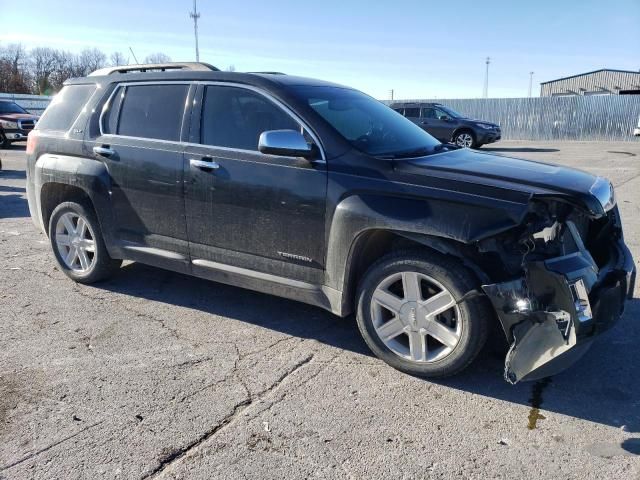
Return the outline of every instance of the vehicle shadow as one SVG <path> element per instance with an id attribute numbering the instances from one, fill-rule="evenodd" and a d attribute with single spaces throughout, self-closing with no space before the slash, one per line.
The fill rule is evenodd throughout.
<path id="1" fill-rule="evenodd" d="M 485 151 L 500 152 L 521 152 L 519 153 L 534 152 L 540 153 L 557 152 L 561 150 L 555 148 L 549 148 L 527 147 L 487 147 L 485 146 L 481 149 Z"/>
<path id="2" fill-rule="evenodd" d="M 23 195 L 16 194 L 10 193 L 12 194 L 0 195 L 0 218 L 18 218 L 27 217 L 30 215 L 27 201 Z M 19 187 L 12 187 L 0 186 L 0 192 L 9 191 L 24 192 L 24 189 L 20 189 Z M 11 188 L 15 188 L 15 190 L 11 190 Z"/>
<path id="3" fill-rule="evenodd" d="M 7 179 L 26 179 L 26 171 L 24 170 L 10 170 L 2 169 L 4 170 L 0 170 L 0 178 Z"/>
<path id="4" fill-rule="evenodd" d="M 640 351 L 637 347 L 640 336 L 640 322 L 632 321 L 640 316 L 640 299 L 634 299 L 628 303 L 626 313 L 616 327 L 596 341 L 590 351 L 572 368 L 552 378 L 549 383 L 524 382 L 514 386 L 508 384 L 502 379 L 504 352 L 487 347 L 472 366 L 457 376 L 442 380 L 427 382 L 482 396 L 531 407 L 534 402 L 542 411 L 553 412 L 618 428 L 624 425 L 627 432 L 640 432 L 640 384 L 637 367 L 640 363 Z M 110 291 L 197 310 L 207 314 L 218 315 L 297 337 L 313 339 L 328 345 L 368 357 L 373 356 L 361 338 L 353 317 L 342 319 L 315 307 L 292 301 L 133 263 L 124 267 L 118 276 L 98 286 Z M 527 426 L 526 414 L 522 425 Z"/>

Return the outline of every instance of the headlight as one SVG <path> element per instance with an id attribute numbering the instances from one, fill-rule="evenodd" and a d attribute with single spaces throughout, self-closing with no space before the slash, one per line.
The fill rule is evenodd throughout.
<path id="1" fill-rule="evenodd" d="M 18 124 L 19 123 L 10 121 L 4 120 L 0 120 L 0 126 L 4 127 L 3 128 L 12 129 L 16 129 L 18 128 Z"/>
<path id="2" fill-rule="evenodd" d="M 614 188 L 610 181 L 602 177 L 598 177 L 589 190 L 592 195 L 597 198 L 605 212 L 611 210 L 616 204 Z"/>
<path id="3" fill-rule="evenodd" d="M 478 123 L 475 125 L 481 128 L 489 130 L 489 129 L 493 129 L 494 127 L 493 125 Z"/>

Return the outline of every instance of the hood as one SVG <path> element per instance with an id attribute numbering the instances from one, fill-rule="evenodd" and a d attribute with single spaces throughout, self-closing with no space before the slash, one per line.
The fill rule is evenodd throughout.
<path id="1" fill-rule="evenodd" d="M 541 196 L 560 196 L 573 203 L 578 203 L 594 214 L 602 214 L 603 210 L 601 202 L 590 192 L 598 177 L 582 171 L 562 166 L 515 158 L 477 152 L 467 149 L 461 149 L 414 159 L 397 161 L 396 170 L 405 174 L 420 176 L 429 175 L 442 175 L 448 178 L 461 180 L 467 184 L 472 183 L 493 186 Z"/>
<path id="2" fill-rule="evenodd" d="M 0 113 L 0 119 L 5 120 L 11 121 L 24 120 L 38 120 L 39 116 L 28 113 L 6 113 L 4 114 Z"/>
<path id="3" fill-rule="evenodd" d="M 459 118 L 457 119 L 459 120 L 470 123 L 479 123 L 493 126 L 495 128 L 500 128 L 500 126 L 496 123 L 483 120 L 475 119 L 465 117 Z"/>

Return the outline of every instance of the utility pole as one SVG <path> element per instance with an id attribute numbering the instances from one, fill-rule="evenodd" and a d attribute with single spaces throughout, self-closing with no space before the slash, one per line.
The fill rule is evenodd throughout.
<path id="1" fill-rule="evenodd" d="M 389 91 L 390 96 L 390 100 L 393 101 L 394 99 L 394 91 L 395 90 L 391 89 Z"/>
<path id="2" fill-rule="evenodd" d="M 531 97 L 532 95 L 532 86 L 533 76 L 535 72 L 531 71 L 532 72 L 529 72 L 530 77 L 528 93 L 528 97 Z"/>
<path id="3" fill-rule="evenodd" d="M 193 5 L 193 12 L 190 12 L 190 17 L 193 19 L 194 23 L 195 44 L 196 60 L 199 63 L 199 56 L 198 33 L 198 19 L 200 18 L 200 14 L 197 10 L 197 0 L 194 0 Z"/>
<path id="4" fill-rule="evenodd" d="M 486 68 L 483 93 L 483 98 L 488 98 L 488 89 L 489 75 L 489 71 L 490 57 L 486 57 Z"/>

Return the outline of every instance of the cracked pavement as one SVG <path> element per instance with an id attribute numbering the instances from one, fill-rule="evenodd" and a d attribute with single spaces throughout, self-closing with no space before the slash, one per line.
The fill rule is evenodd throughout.
<path id="1" fill-rule="evenodd" d="M 113 280 L 89 287 L 73 283 L 56 268 L 47 240 L 31 223 L 25 198 L 24 147 L 20 144 L 0 152 L 4 170 L 0 171 L 0 479 L 45 478 L 191 478 L 196 479 L 275 478 L 599 478 L 640 479 L 640 383 L 636 365 L 640 364 L 640 301 L 633 300 L 616 328 L 601 338 L 577 365 L 538 389 L 539 411 L 532 411 L 533 383 L 509 386 L 502 380 L 503 352 L 489 347 L 469 370 L 456 377 L 433 383 L 401 374 L 370 355 L 352 318 L 341 319 L 314 307 L 128 262 Z M 609 177 L 615 183 L 628 243 L 637 261 L 640 257 L 640 142 L 618 143 L 591 142 L 545 143 L 511 141 L 487 149 L 503 154 L 566 164 Z M 527 428 L 532 414 L 538 418 L 536 429 Z"/>

